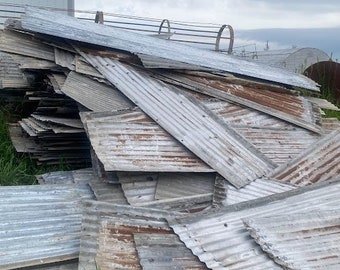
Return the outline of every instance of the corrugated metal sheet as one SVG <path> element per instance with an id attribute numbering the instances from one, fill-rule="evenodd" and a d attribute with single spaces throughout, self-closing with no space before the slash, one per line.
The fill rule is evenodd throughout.
<path id="1" fill-rule="evenodd" d="M 88 184 L 90 180 L 94 178 L 95 176 L 92 168 L 87 168 L 85 169 L 81 169 L 73 171 L 59 171 L 51 172 L 39 175 L 36 175 L 36 177 L 39 182 L 39 184 Z"/>
<path id="2" fill-rule="evenodd" d="M 78 269 L 78 260 L 76 259 L 77 260 L 72 260 L 64 262 L 58 263 L 49 264 L 41 266 L 36 266 L 30 267 L 20 268 L 20 270 L 74 270 Z"/>
<path id="3" fill-rule="evenodd" d="M 0 89 L 11 88 L 26 88 L 30 87 L 30 85 L 27 80 L 27 79 L 22 71 L 19 67 L 19 63 L 13 59 L 12 55 L 4 52 L 0 52 Z"/>
<path id="4" fill-rule="evenodd" d="M 205 265 L 201 262 L 192 253 L 179 239 L 177 235 L 169 234 L 161 234 L 139 233 L 134 233 L 134 240 L 140 261 L 143 270 L 166 269 L 173 269 L 192 270 L 207 269 Z"/>
<path id="5" fill-rule="evenodd" d="M 323 129 L 327 132 L 332 132 L 332 131 L 340 129 L 340 121 L 336 118 L 323 118 L 322 121 L 322 125 Z"/>
<path id="6" fill-rule="evenodd" d="M 332 211 L 319 211 L 307 213 L 302 212 L 297 214 L 268 217 L 261 216 L 243 220 L 245 224 L 250 234 L 266 253 L 285 269 L 339 269 L 340 261 L 340 210 Z"/>
<path id="7" fill-rule="evenodd" d="M 340 111 L 340 110 L 337 106 L 325 99 L 318 98 L 306 96 L 304 98 L 309 100 L 311 102 L 319 106 L 320 108 L 325 109 L 337 111 Z"/>
<path id="8" fill-rule="evenodd" d="M 31 116 L 35 119 L 43 122 L 54 123 L 71 127 L 79 129 L 83 129 L 83 125 L 80 119 L 63 118 L 59 117 L 48 116 L 35 114 L 31 114 Z"/>
<path id="9" fill-rule="evenodd" d="M 81 200 L 93 198 L 93 194 L 87 185 L 71 185 L 67 186 L 51 185 L 26 186 L 0 187 L 0 214 L 1 218 L 0 223 L 0 269 L 15 269 L 23 267 L 70 260 L 78 257 L 80 236 L 82 207 L 81 209 Z"/>
<path id="10" fill-rule="evenodd" d="M 70 70 L 75 70 L 75 56 L 74 54 L 69 52 L 55 47 L 54 49 L 55 59 L 55 63 L 60 66 L 63 67 L 67 68 Z"/>
<path id="11" fill-rule="evenodd" d="M 235 186 L 240 187 L 265 174 L 275 166 L 261 154 L 249 143 L 231 128 L 221 123 L 219 119 L 213 114 L 197 100 L 191 99 L 141 72 L 110 59 L 85 55 L 86 59 L 102 73 L 112 83 L 147 114 L 179 141 L 199 157 L 222 175 Z"/>
<path id="12" fill-rule="evenodd" d="M 158 179 L 157 187 L 156 190 L 155 199 L 160 200 L 175 198 L 183 198 L 192 196 L 197 195 L 210 195 L 214 192 L 215 173 L 180 173 L 182 174 L 174 173 L 160 173 Z"/>
<path id="13" fill-rule="evenodd" d="M 211 269 L 228 269 L 232 270 L 239 269 L 282 269 L 264 253 L 256 242 L 251 238 L 242 221 L 242 219 L 260 216 L 287 215 L 303 212 L 308 213 L 308 212 L 324 210 L 335 210 L 340 209 L 340 183 L 337 181 L 332 183 L 324 183 L 310 187 L 306 187 L 264 198 L 238 204 L 222 208 L 218 210 L 200 214 L 191 217 L 180 219 L 168 219 L 171 226 L 181 239 L 193 252 L 197 256 Z"/>
<path id="14" fill-rule="evenodd" d="M 191 47 L 176 43 L 172 43 L 169 47 L 169 41 L 154 38 L 105 26 L 78 20 L 73 18 L 34 8 L 28 8 L 25 15 L 22 20 L 22 27 L 27 30 L 84 42 L 94 44 L 100 45 L 137 54 L 139 53 L 199 66 L 221 70 L 246 76 L 284 84 L 296 86 L 313 90 L 318 90 L 315 83 L 305 77 L 266 66 L 262 66 L 246 61 L 241 60 L 235 57 L 207 51 Z"/>
<path id="15" fill-rule="evenodd" d="M 120 206 L 109 203 L 91 201 L 85 203 L 85 210 L 82 222 L 82 231 L 80 252 L 79 265 L 79 270 L 97 270 L 99 267 L 101 270 L 110 269 L 141 269 L 136 250 L 133 243 L 133 233 L 154 233 L 166 231 L 170 233 L 171 231 L 163 217 L 174 215 L 179 215 L 172 212 L 127 206 Z"/>
<path id="16" fill-rule="evenodd" d="M 89 64 L 87 62 L 84 58 L 78 55 L 76 55 L 75 62 L 76 67 L 75 71 L 78 73 L 86 75 L 88 75 L 99 78 L 104 78 L 102 74 L 101 74 L 93 67 Z"/>
<path id="17" fill-rule="evenodd" d="M 25 34 L 17 32 L 8 31 L 0 32 L 0 50 L 16 54 L 52 61 L 55 62 L 54 52 L 53 48 Z"/>
<path id="18" fill-rule="evenodd" d="M 310 102 L 302 97 L 297 96 L 286 93 L 277 92 L 254 87 L 240 85 L 231 83 L 221 77 L 218 79 L 213 79 L 201 76 L 185 75 L 176 75 L 168 73 L 162 73 L 162 75 L 157 77 L 169 83 L 180 86 L 220 99 L 236 103 L 265 113 L 315 132 L 321 133 L 320 128 L 317 124 L 315 117 L 315 111 Z"/>
<path id="19" fill-rule="evenodd" d="M 340 129 L 338 129 L 325 136 L 321 139 L 312 145 L 298 156 L 286 164 L 283 165 L 272 173 L 272 177 L 280 181 L 300 186 L 310 185 L 319 182 L 330 180 L 340 176 Z"/>
<path id="20" fill-rule="evenodd" d="M 155 199 L 155 195 L 157 183 L 157 181 L 137 181 L 139 182 L 125 183 L 121 183 L 124 194 L 128 201 L 130 205 L 135 205 L 137 206 L 142 203 L 147 202 L 154 201 Z"/>
<path id="21" fill-rule="evenodd" d="M 173 171 L 178 172 L 183 171 L 190 172 L 202 172 L 212 171 L 212 169 L 199 160 L 191 153 L 187 151 L 184 147 L 173 140 L 173 138 L 156 124 L 148 123 L 117 123 L 113 121 L 105 120 L 103 122 L 97 121 L 87 121 L 86 124 L 91 143 L 99 159 L 103 164 L 106 171 L 143 171 L 147 172 L 154 171 Z"/>
<path id="22" fill-rule="evenodd" d="M 21 55 L 17 54 L 11 54 L 12 58 L 19 64 L 20 69 L 25 70 L 29 69 L 36 70 L 53 70 L 60 71 L 60 67 L 53 62 L 48 60 L 39 59 L 31 57 Z"/>
<path id="23" fill-rule="evenodd" d="M 122 110 L 135 107 L 136 106 L 125 97 L 115 88 L 102 83 L 100 83 L 82 75 L 78 74 L 75 72 L 71 72 L 68 76 L 66 81 L 62 88 L 62 92 L 64 93 L 84 106 L 93 111 L 99 111 L 97 112 L 106 111 L 115 111 Z"/>
<path id="24" fill-rule="evenodd" d="M 275 194 L 284 192 L 298 188 L 288 184 L 282 183 L 268 179 L 258 179 L 254 181 L 248 185 L 240 189 L 237 189 L 231 185 L 224 179 L 221 176 L 216 177 L 214 194 L 213 199 L 214 205 L 219 206 L 226 206 L 235 204 L 256 199 L 266 197 Z"/>
<path id="25" fill-rule="evenodd" d="M 56 92 L 58 94 L 62 94 L 62 92 L 61 90 L 65 82 L 67 77 L 65 75 L 56 73 L 51 73 L 53 74 L 47 74 L 47 76 L 53 88 L 54 92 Z"/>

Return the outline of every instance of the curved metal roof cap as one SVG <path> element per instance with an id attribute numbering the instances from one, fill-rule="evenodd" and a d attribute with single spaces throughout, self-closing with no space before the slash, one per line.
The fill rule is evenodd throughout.
<path id="1" fill-rule="evenodd" d="M 302 73 L 310 66 L 318 62 L 322 61 L 326 61 L 331 58 L 323 51 L 319 49 L 305 47 L 307 48 L 296 48 L 277 50 L 273 50 L 263 51 L 257 52 L 257 61 L 272 66 L 286 69 L 290 71 L 298 73 Z"/>

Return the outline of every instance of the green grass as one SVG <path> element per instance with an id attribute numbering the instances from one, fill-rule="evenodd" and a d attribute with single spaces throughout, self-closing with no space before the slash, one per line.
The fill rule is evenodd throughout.
<path id="1" fill-rule="evenodd" d="M 49 171 L 62 170 L 66 167 L 62 165 L 54 167 L 40 167 L 38 168 L 28 154 L 18 154 L 12 144 L 9 133 L 8 128 L 8 123 L 14 121 L 20 117 L 19 115 L 20 107 L 14 104 L 5 104 L 1 103 L 0 106 L 0 186 L 11 185 L 27 185 L 36 184 L 35 175 L 45 173 Z"/>

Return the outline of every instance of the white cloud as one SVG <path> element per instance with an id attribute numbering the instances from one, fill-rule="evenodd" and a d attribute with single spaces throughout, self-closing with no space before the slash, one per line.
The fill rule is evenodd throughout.
<path id="1" fill-rule="evenodd" d="M 267 0 L 239 0 L 235 1 L 229 0 L 167 0 L 160 1 L 146 0 L 99 0 L 101 1 L 76 0 L 76 8 L 84 10 L 100 10 L 108 12 L 146 17 L 161 18 L 159 19 L 167 18 L 173 20 L 190 21 L 225 24 L 223 23 L 231 24 L 234 28 L 239 29 L 274 28 L 304 28 L 327 27 L 340 27 L 340 1 L 336 0 L 326 0 L 322 1 L 306 0 L 293 1 L 289 0 L 285 1 Z"/>

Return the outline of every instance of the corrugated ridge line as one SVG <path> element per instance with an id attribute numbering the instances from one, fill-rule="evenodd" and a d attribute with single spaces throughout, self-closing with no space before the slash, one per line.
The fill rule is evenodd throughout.
<path id="1" fill-rule="evenodd" d="M 47 60 L 55 62 L 54 50 L 53 48 L 35 39 L 30 36 L 16 32 L 8 31 L 4 30 L 6 31 L 0 32 L 0 50 L 16 54 Z"/>
<path id="2" fill-rule="evenodd" d="M 261 247 L 266 252 L 279 264 L 286 268 L 293 269 L 338 269 L 340 262 L 340 210 L 333 211 L 320 211 L 309 213 L 301 213 L 290 215 L 285 215 L 270 217 L 265 217 L 261 216 L 243 220 L 250 234 Z"/>
<path id="3" fill-rule="evenodd" d="M 70 72 L 61 90 L 64 93 L 84 106 L 93 111 L 115 111 L 133 108 L 135 105 L 132 103 L 125 97 L 115 88 L 99 82 L 93 80 L 85 76 L 79 74 L 75 72 Z"/>
<path id="4" fill-rule="evenodd" d="M 77 258 L 79 252 L 79 248 L 81 221 L 81 200 L 86 199 L 92 199 L 93 195 L 90 189 L 87 185 L 70 185 L 66 186 L 54 185 L 44 185 L 40 186 L 0 187 L 0 213 L 1 217 L 0 226 L 0 261 L 1 269 L 9 269 L 55 262 Z"/>
<path id="5" fill-rule="evenodd" d="M 143 270 L 168 269 L 197 270 L 203 270 L 207 269 L 205 265 L 201 262 L 200 262 L 196 256 L 192 254 L 191 250 L 186 247 L 183 242 L 181 242 L 177 235 L 173 234 L 156 234 L 138 233 L 134 233 L 134 240 L 138 254 Z"/>
<path id="6" fill-rule="evenodd" d="M 22 71 L 19 67 L 19 63 L 14 60 L 11 56 L 11 55 L 0 51 L 0 89 L 9 88 L 26 88 L 30 86 Z"/>
<path id="7" fill-rule="evenodd" d="M 319 91 L 315 83 L 306 77 L 283 70 L 270 67 L 239 59 L 235 57 L 199 49 L 174 42 L 169 45 L 169 41 L 159 39 L 117 29 L 103 25 L 93 24 L 92 22 L 80 21 L 74 18 L 34 8 L 27 8 L 25 15 L 21 21 L 21 27 L 28 30 L 46 34 L 103 46 L 130 52 L 136 54 L 140 53 L 199 66 L 221 70 L 246 76 L 309 89 Z"/>
<path id="8" fill-rule="evenodd" d="M 244 87 L 238 85 L 228 84 L 222 88 L 218 89 L 209 85 L 205 80 L 203 82 L 196 78 L 197 81 L 180 76 L 171 74 L 165 74 L 167 75 L 155 76 L 163 81 L 177 86 L 181 86 L 187 89 L 216 98 L 239 104 L 259 111 L 273 116 L 317 133 L 322 133 L 321 128 L 312 121 L 307 121 L 302 117 L 306 112 L 310 115 L 309 111 L 311 106 L 308 106 L 308 110 L 305 110 L 301 116 L 299 117 L 271 107 L 266 104 L 259 104 L 258 102 L 248 99 L 239 94 L 239 96 L 232 92 L 238 89 L 236 87 Z"/>
<path id="9" fill-rule="evenodd" d="M 174 174 L 172 173 L 160 173 L 159 176 L 155 195 L 155 199 L 159 200 L 175 198 L 184 198 L 190 196 L 207 194 L 212 194 L 214 188 L 215 174 L 189 173 Z"/>
<path id="10" fill-rule="evenodd" d="M 298 156 L 286 164 L 273 171 L 272 177 L 280 181 L 289 183 L 300 186 L 310 185 L 315 183 L 333 179 L 340 175 L 340 128 L 327 135 L 312 145 Z"/>
<path id="11" fill-rule="evenodd" d="M 261 154 L 250 144 L 230 128 L 222 125 L 221 122 L 213 117 L 209 110 L 197 101 L 195 103 L 184 95 L 176 92 L 157 81 L 118 62 L 105 58 L 84 55 L 84 57 L 120 90 L 144 111 L 171 134 L 234 185 L 238 187 L 242 187 L 251 181 L 267 173 L 275 166 Z"/>
<path id="12" fill-rule="evenodd" d="M 189 171 L 187 172 L 198 171 L 209 172 L 213 170 L 205 164 L 190 152 L 185 149 L 182 145 L 178 143 L 168 134 L 164 131 L 156 124 L 146 123 L 142 124 L 128 123 L 110 123 L 107 121 L 104 123 L 99 123 L 95 121 L 87 121 L 86 124 L 91 143 L 98 157 L 103 164 L 106 171 L 173 171 L 177 172 L 182 171 Z"/>
<path id="13" fill-rule="evenodd" d="M 175 216 L 180 214 L 172 212 L 152 209 L 128 206 L 123 206 L 104 202 L 92 201 L 86 201 L 84 204 L 84 210 L 82 222 L 82 229 L 79 262 L 79 270 L 97 270 L 95 260 L 98 248 L 98 242 L 99 232 L 103 218 L 108 217 L 124 217 L 130 219 L 133 219 L 128 217 L 147 217 L 158 220 L 161 220 L 166 217 Z"/>
<path id="14" fill-rule="evenodd" d="M 198 214 L 191 217 L 180 219 L 168 219 L 169 224 L 179 236 L 182 241 L 187 245 L 200 260 L 206 263 L 209 268 L 216 269 L 244 270 L 247 269 L 281 269 L 262 250 L 249 235 L 241 219 L 248 218 L 252 218 L 261 215 L 271 216 L 274 215 L 287 215 L 302 212 L 309 212 L 317 210 L 333 210 L 340 209 L 340 198 L 338 195 L 340 191 L 340 184 L 338 180 L 337 182 L 317 184 L 312 187 L 306 187 L 267 197 L 222 208 L 214 212 Z"/>
<path id="15" fill-rule="evenodd" d="M 226 191 L 226 199 L 221 203 L 225 206 L 247 201 L 254 200 L 260 198 L 266 197 L 271 195 L 284 192 L 298 188 L 291 185 L 274 181 L 267 179 L 257 179 L 248 185 L 241 189 L 237 189 L 230 185 L 224 180 L 224 187 Z"/>

